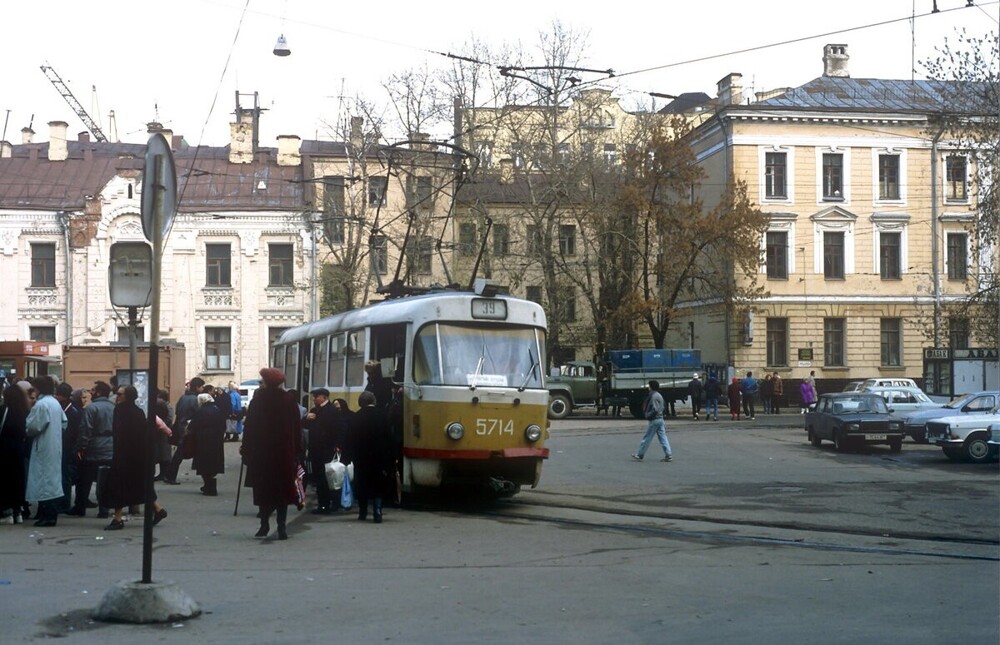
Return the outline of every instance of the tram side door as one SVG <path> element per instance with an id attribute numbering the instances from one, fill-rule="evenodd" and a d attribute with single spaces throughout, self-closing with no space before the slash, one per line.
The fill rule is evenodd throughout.
<path id="1" fill-rule="evenodd" d="M 395 323 L 387 325 L 373 326 L 370 331 L 371 336 L 369 354 L 370 360 L 374 360 L 380 363 L 383 375 L 398 384 L 403 382 L 405 371 L 406 337 L 407 323 Z"/>

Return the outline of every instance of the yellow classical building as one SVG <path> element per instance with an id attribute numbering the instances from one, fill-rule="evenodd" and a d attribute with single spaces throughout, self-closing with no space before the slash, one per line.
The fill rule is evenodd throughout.
<path id="1" fill-rule="evenodd" d="M 771 223 L 762 240 L 759 276 L 769 294 L 740 312 L 726 311 L 713 302 L 687 302 L 670 341 L 702 348 L 705 362 L 728 363 L 739 373 L 779 372 L 790 385 L 815 372 L 819 391 L 838 389 L 849 380 L 880 376 L 923 378 L 924 347 L 969 347 L 969 324 L 949 311 L 974 285 L 980 265 L 971 257 L 976 211 L 968 157 L 943 129 L 938 116 L 954 107 L 947 84 L 925 81 L 900 81 L 850 78 L 846 45 L 825 46 L 823 75 L 799 87 L 759 96 L 753 103 L 743 96 L 740 74 L 730 74 L 719 82 L 717 113 L 698 127 L 690 140 L 707 174 L 702 196 L 710 207 L 729 177 L 742 180 Z M 927 389 L 947 394 L 947 375 L 928 373 Z M 786 396 L 793 402 L 799 397 L 786 386 Z"/>

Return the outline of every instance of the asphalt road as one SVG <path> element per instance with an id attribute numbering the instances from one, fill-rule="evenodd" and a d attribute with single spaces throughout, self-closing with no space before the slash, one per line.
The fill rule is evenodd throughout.
<path id="1" fill-rule="evenodd" d="M 997 643 L 1000 638 L 1000 490 L 997 465 L 977 466 L 948 463 L 937 448 L 906 443 L 900 455 L 881 448 L 857 455 L 808 446 L 797 415 L 739 423 L 668 422 L 674 462 L 630 460 L 644 426 L 638 420 L 576 417 L 553 424 L 549 443 L 552 453 L 539 488 L 495 504 L 466 504 L 431 500 L 413 508 L 387 509 L 384 524 L 360 523 L 349 512 L 327 517 L 293 512 L 289 541 L 251 539 L 257 524 L 247 498 L 233 517 L 237 444 L 227 444 L 230 471 L 220 480 L 220 497 L 198 495 L 198 480 L 183 467 L 181 486 L 158 489 L 170 516 L 156 530 L 153 567 L 155 580 L 173 580 L 203 606 L 204 615 L 184 622 L 144 626 L 95 623 L 87 615 L 116 580 L 140 578 L 141 530 L 137 522 L 116 533 L 103 532 L 103 520 L 63 518 L 55 529 L 0 525 L 0 643 L 32 642 L 58 636 L 72 642 L 314 643 L 318 640 L 358 643 L 670 643 Z"/>

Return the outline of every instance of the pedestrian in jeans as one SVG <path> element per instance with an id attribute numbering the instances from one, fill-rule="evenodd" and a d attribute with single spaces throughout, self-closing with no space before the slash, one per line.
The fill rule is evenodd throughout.
<path id="1" fill-rule="evenodd" d="M 646 433 L 640 443 L 638 452 L 630 456 L 637 461 L 642 461 L 654 435 L 658 438 L 664 452 L 664 458 L 660 461 L 667 462 L 672 461 L 672 451 L 667 436 L 663 417 L 664 407 L 664 400 L 659 391 L 659 382 L 651 379 L 648 384 L 650 392 L 643 405 L 645 416 L 648 421 Z"/>
<path id="2" fill-rule="evenodd" d="M 704 389 L 706 400 L 705 414 L 707 422 L 711 417 L 714 421 L 718 421 L 718 402 L 722 392 L 722 388 L 720 383 L 714 373 L 710 373 L 709 377 Z"/>
<path id="3" fill-rule="evenodd" d="M 759 387 L 757 380 L 753 378 L 751 371 L 748 371 L 745 378 L 740 383 L 743 405 L 744 417 L 753 420 L 755 417 L 755 409 L 754 400 L 758 392 Z"/>

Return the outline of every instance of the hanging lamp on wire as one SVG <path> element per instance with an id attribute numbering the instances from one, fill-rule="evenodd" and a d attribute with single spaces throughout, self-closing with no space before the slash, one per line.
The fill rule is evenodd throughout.
<path id="1" fill-rule="evenodd" d="M 276 56 L 282 57 L 289 56 L 291 52 L 288 46 L 287 40 L 283 34 L 281 34 L 278 39 L 275 45 L 272 53 Z"/>
<path id="2" fill-rule="evenodd" d="M 273 52 L 274 56 L 285 57 L 289 56 L 291 52 L 286 39 L 283 33 L 285 23 L 285 19 L 287 15 L 287 0 L 285 0 L 282 17 L 282 32 L 277 41 L 274 47 Z"/>

